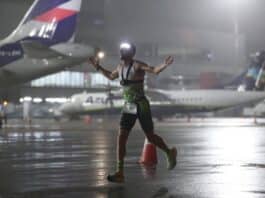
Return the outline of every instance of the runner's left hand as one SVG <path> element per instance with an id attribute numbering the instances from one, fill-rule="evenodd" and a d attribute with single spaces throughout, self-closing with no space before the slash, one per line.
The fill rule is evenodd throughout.
<path id="1" fill-rule="evenodd" d="M 168 56 L 165 60 L 164 63 L 167 65 L 171 65 L 173 63 L 174 59 L 172 56 Z"/>

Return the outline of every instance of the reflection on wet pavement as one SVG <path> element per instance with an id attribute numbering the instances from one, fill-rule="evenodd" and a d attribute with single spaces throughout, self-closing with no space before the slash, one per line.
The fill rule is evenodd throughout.
<path id="1" fill-rule="evenodd" d="M 172 171 L 166 171 L 165 155 L 159 150 L 159 164 L 155 167 L 143 167 L 137 163 L 141 153 L 144 140 L 143 133 L 137 128 L 132 132 L 128 143 L 125 173 L 126 171 L 126 183 L 121 185 L 107 183 L 105 179 L 107 174 L 115 170 L 116 128 L 89 127 L 85 130 L 77 127 L 73 130 L 50 130 L 43 131 L 39 129 L 33 130 L 26 129 L 18 131 L 12 130 L 0 132 L 0 197 L 94 197 L 101 198 L 110 197 L 114 198 L 125 197 L 150 197 L 154 198 L 165 197 L 207 197 L 211 198 L 220 197 L 265 197 L 265 191 L 265 127 L 261 126 L 234 124 L 218 126 L 214 126 L 212 120 L 210 125 L 204 124 L 203 126 L 191 125 L 183 126 L 170 122 L 169 126 L 165 123 L 157 124 L 157 132 L 168 141 L 170 145 L 175 145 L 179 150 L 178 167 Z M 225 123 L 221 119 L 219 123 Z"/>

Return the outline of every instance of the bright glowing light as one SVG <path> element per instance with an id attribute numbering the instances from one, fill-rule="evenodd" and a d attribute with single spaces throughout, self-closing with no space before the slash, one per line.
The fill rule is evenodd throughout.
<path id="1" fill-rule="evenodd" d="M 129 43 L 125 42 L 123 42 L 122 44 L 121 42 L 120 49 L 130 49 L 131 47 L 131 45 Z"/>
<path id="2" fill-rule="evenodd" d="M 99 59 L 103 59 L 105 57 L 105 53 L 103 51 L 99 51 L 101 52 L 98 52 L 97 56 Z"/>
<path id="3" fill-rule="evenodd" d="M 46 98 L 45 101 L 49 103 L 64 103 L 68 101 L 68 99 L 66 98 Z"/>
<path id="4" fill-rule="evenodd" d="M 40 98 L 33 98 L 33 102 L 36 103 L 41 103 L 43 100 Z"/>
<path id="5" fill-rule="evenodd" d="M 4 101 L 3 104 L 5 106 L 9 105 L 8 104 L 8 101 Z"/>
<path id="6" fill-rule="evenodd" d="M 23 98 L 23 101 L 27 101 L 28 102 L 32 101 L 32 97 L 28 96 L 27 96 Z"/>

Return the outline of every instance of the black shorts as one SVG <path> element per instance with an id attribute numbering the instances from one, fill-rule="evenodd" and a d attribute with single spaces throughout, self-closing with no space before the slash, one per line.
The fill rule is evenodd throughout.
<path id="1" fill-rule="evenodd" d="M 153 132 L 154 128 L 153 124 L 151 111 L 149 101 L 145 98 L 143 98 L 136 102 L 137 108 L 137 114 L 122 113 L 120 121 L 120 129 L 123 129 L 129 131 L 132 129 L 138 117 L 141 126 L 145 133 L 148 133 Z"/>

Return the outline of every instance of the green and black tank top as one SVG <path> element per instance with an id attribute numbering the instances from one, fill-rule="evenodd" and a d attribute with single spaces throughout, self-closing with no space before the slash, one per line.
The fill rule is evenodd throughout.
<path id="1" fill-rule="evenodd" d="M 143 72 L 143 73 L 139 74 L 144 76 L 144 71 L 137 71 L 135 67 L 136 62 L 134 61 L 132 61 L 132 63 L 128 65 L 119 67 L 119 76 L 121 85 L 123 88 L 123 97 L 126 102 L 135 102 L 145 96 L 144 91 L 144 79 L 142 80 L 135 80 L 134 78 L 136 74 L 137 76 L 136 72 Z"/>

